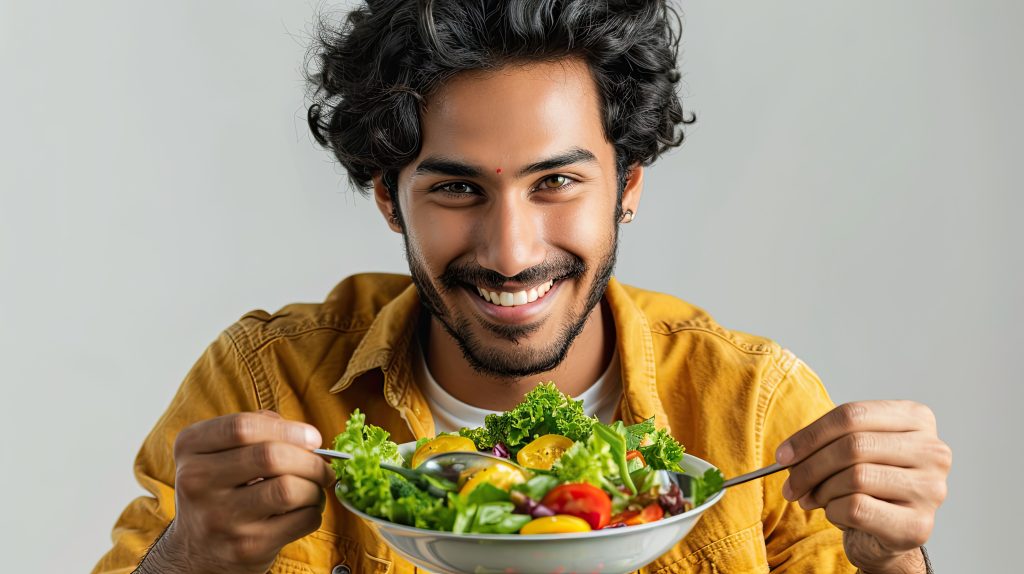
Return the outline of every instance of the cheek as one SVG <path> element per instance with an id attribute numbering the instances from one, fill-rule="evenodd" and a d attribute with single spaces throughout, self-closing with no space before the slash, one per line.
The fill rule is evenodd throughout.
<path id="1" fill-rule="evenodd" d="M 464 229 L 465 223 L 461 218 L 447 216 L 443 213 L 429 213 L 413 214 L 407 220 L 407 233 L 410 246 L 426 264 L 432 268 L 432 274 L 436 275 L 453 260 L 466 252 L 471 243 L 470 230 Z"/>
<path id="2" fill-rule="evenodd" d="M 600 204 L 573 211 L 568 210 L 564 213 L 555 214 L 547 220 L 547 232 L 552 244 L 559 248 L 581 257 L 591 265 L 594 259 L 604 256 L 613 240 L 614 234 L 613 215 L 611 207 Z"/>

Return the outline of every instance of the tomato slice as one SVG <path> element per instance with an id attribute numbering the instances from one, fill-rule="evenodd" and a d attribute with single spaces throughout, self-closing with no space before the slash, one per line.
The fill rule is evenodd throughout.
<path id="1" fill-rule="evenodd" d="M 425 443 L 415 451 L 410 463 L 412 468 L 416 468 L 426 459 L 433 455 L 445 452 L 462 451 L 476 452 L 476 447 L 472 440 L 462 436 L 441 435 Z"/>
<path id="2" fill-rule="evenodd" d="M 466 496 L 471 493 L 479 486 L 485 482 L 491 483 L 494 486 L 506 490 L 517 484 L 527 481 L 527 478 L 522 470 L 509 463 L 497 462 L 494 464 L 467 476 L 464 484 L 460 489 L 460 494 Z"/>
<path id="3" fill-rule="evenodd" d="M 642 465 L 646 466 L 646 462 L 642 454 L 639 450 L 629 450 L 626 454 L 626 458 L 627 462 L 638 458 Z"/>
<path id="4" fill-rule="evenodd" d="M 575 516 L 567 515 L 557 515 L 553 516 L 537 518 L 529 522 L 522 527 L 519 532 L 521 534 L 546 534 L 580 532 L 585 532 L 591 530 L 590 524 L 586 521 Z"/>
<path id="5" fill-rule="evenodd" d="M 567 437 L 556 434 L 547 434 L 533 440 L 520 450 L 516 457 L 519 464 L 527 468 L 549 470 L 573 444 L 572 440 Z"/>
<path id="6" fill-rule="evenodd" d="M 602 528 L 609 523 L 611 516 L 611 499 L 602 489 L 586 483 L 572 483 L 557 486 L 546 494 L 541 502 L 557 514 L 564 514 L 578 517 L 584 520 L 595 530 Z"/>
<path id="7" fill-rule="evenodd" d="M 653 522 L 661 519 L 664 515 L 664 511 L 658 502 L 652 502 L 641 510 L 622 521 L 627 525 L 638 525 Z"/>

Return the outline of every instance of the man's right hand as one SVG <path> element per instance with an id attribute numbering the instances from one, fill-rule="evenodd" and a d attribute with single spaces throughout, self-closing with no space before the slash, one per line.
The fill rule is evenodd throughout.
<path id="1" fill-rule="evenodd" d="M 265 574 L 284 545 L 316 530 L 320 526 L 326 488 L 336 479 L 330 465 L 309 450 L 321 446 L 321 434 L 311 425 L 289 421 L 270 411 L 227 415 L 193 424 L 180 432 L 174 444 L 176 517 L 136 572 L 239 573 Z"/>

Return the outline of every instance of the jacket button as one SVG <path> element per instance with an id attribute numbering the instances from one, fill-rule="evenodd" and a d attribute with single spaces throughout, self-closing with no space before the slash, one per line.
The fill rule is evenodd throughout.
<path id="1" fill-rule="evenodd" d="M 346 565 L 342 564 L 334 567 L 331 574 L 351 574 L 351 569 Z"/>

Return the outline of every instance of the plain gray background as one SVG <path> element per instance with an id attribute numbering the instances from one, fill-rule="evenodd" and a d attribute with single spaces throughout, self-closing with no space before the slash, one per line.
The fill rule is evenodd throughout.
<path id="1" fill-rule="evenodd" d="M 1007 571 L 1020 532 L 1020 412 L 1019 362 L 1022 282 L 1020 215 L 1024 84 L 1021 75 L 1023 4 L 1014 1 L 716 2 L 686 2 L 682 63 L 684 104 L 700 117 L 683 146 L 651 168 L 636 223 L 625 226 L 617 276 L 626 282 L 675 294 L 707 308 L 726 326 L 775 337 L 816 368 L 837 402 L 873 398 L 912 398 L 931 404 L 956 457 L 948 498 L 929 546 L 940 572 Z M 86 572 L 109 546 L 109 530 L 124 504 L 141 492 L 130 472 L 136 450 L 194 360 L 219 331 L 248 310 L 321 299 L 342 276 L 363 270 L 405 270 L 399 238 L 387 230 L 372 203 L 347 190 L 343 173 L 306 133 L 301 68 L 316 5 L 306 2 L 0 2 L 0 382 L 2 389 L 0 485 L 4 572 Z"/>

